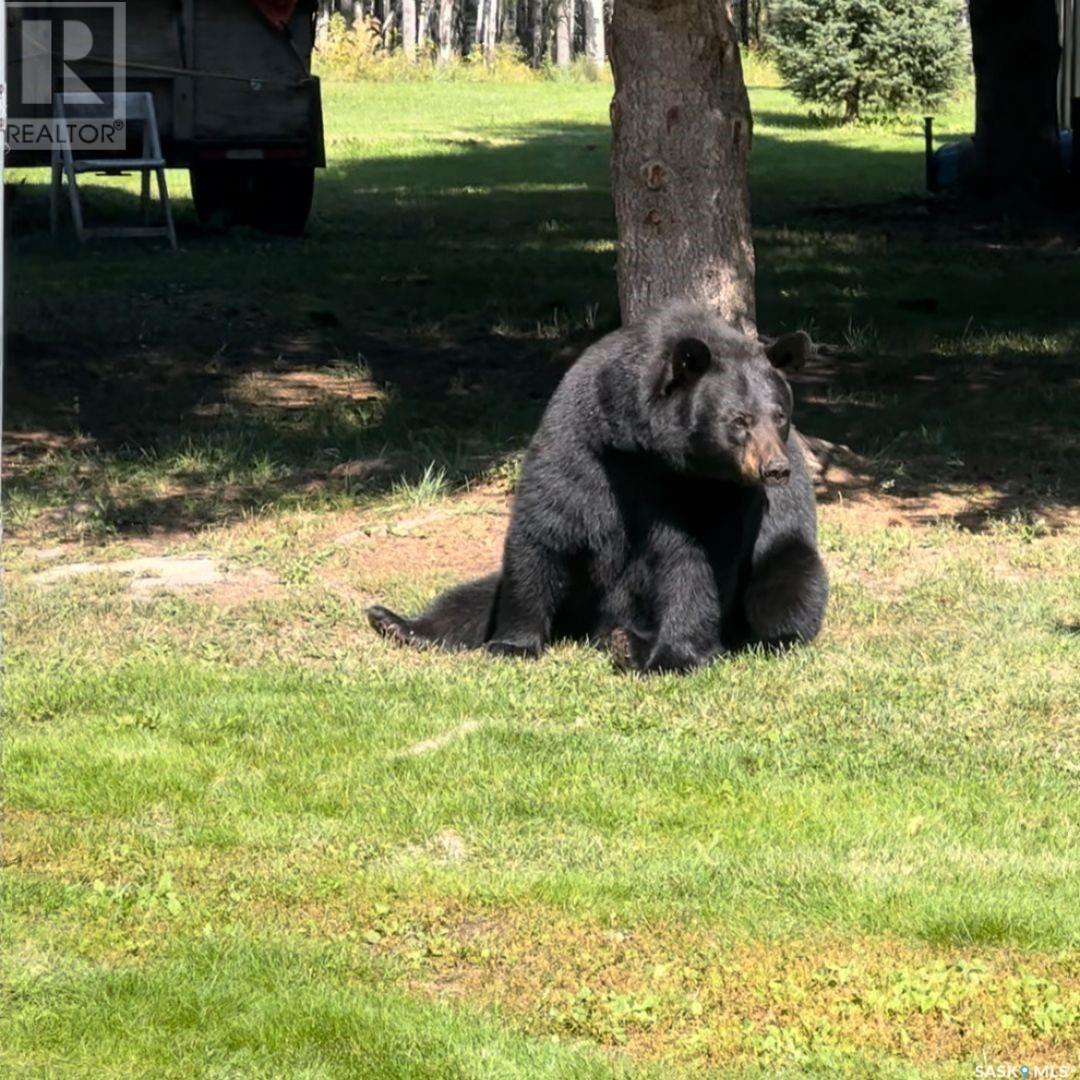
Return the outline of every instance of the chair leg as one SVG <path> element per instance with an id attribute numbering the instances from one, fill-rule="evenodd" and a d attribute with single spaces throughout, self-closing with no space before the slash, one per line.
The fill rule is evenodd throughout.
<path id="1" fill-rule="evenodd" d="M 50 201 L 50 232 L 54 240 L 58 238 L 59 234 L 60 201 L 62 196 L 62 169 L 60 163 L 58 151 L 53 151 L 51 170 Z"/>
<path id="2" fill-rule="evenodd" d="M 171 245 L 173 250 L 178 250 L 178 243 L 165 174 L 164 168 L 158 168 L 157 173 L 159 197 L 163 207 L 167 229 Z"/>
<path id="3" fill-rule="evenodd" d="M 76 233 L 80 244 L 86 244 L 86 235 L 83 218 L 80 195 L 77 186 L 76 173 L 73 168 L 66 169 L 71 207 Z"/>
<path id="4" fill-rule="evenodd" d="M 141 173 L 141 204 L 143 225 L 146 226 L 150 224 L 150 219 L 151 207 L 150 203 L 151 197 L 151 191 L 149 171 L 143 170 Z"/>

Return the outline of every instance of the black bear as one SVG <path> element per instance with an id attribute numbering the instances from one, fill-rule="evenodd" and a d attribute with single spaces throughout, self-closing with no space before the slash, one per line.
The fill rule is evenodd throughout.
<path id="1" fill-rule="evenodd" d="M 777 367 L 794 352 L 785 338 L 767 350 L 700 305 L 681 301 L 608 335 L 585 352 L 557 387 L 524 459 L 500 572 L 447 591 L 417 618 L 404 618 L 380 606 L 369 609 L 369 622 L 379 633 L 402 644 L 439 646 L 447 649 L 484 648 L 494 655 L 536 657 L 553 640 L 568 638 L 609 644 L 620 667 L 643 672 L 687 671 L 732 650 L 758 644 L 777 648 L 813 639 L 821 628 L 828 595 L 827 575 L 817 550 L 815 500 L 799 438 L 791 423 L 793 393 Z"/>

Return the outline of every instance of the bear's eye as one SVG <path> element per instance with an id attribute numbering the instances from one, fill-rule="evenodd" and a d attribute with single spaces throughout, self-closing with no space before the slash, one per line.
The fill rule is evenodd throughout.
<path id="1" fill-rule="evenodd" d="M 749 429 L 753 423 L 753 418 L 748 414 L 736 414 L 732 419 L 732 425 L 737 428 L 742 430 Z"/>
<path id="2" fill-rule="evenodd" d="M 787 417 L 783 410 L 777 410 L 775 414 L 775 422 L 778 426 L 782 426 L 786 421 Z"/>

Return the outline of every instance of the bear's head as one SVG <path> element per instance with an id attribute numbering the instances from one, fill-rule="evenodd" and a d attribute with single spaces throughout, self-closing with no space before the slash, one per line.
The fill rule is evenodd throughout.
<path id="1" fill-rule="evenodd" d="M 651 448 L 676 470 L 755 485 L 781 485 L 789 480 L 791 468 L 787 444 L 794 398 L 781 370 L 799 355 L 802 342 L 795 335 L 781 339 L 767 349 L 757 341 L 733 329 L 711 312 L 696 306 L 677 306 L 660 315 L 651 328 L 649 347 L 652 362 L 646 377 L 646 410 Z"/>

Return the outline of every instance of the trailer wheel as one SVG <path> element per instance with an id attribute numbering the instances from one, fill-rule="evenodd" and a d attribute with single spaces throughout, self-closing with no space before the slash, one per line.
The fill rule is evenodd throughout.
<path id="1" fill-rule="evenodd" d="M 315 169 L 309 165 L 267 164 L 252 171 L 250 219 L 252 225 L 265 231 L 282 235 L 297 236 L 303 234 L 311 209 L 314 191 Z"/>
<path id="2" fill-rule="evenodd" d="M 315 170 L 313 166 L 257 163 L 218 164 L 193 166 L 190 171 L 192 195 L 197 216 L 202 224 L 223 227 L 239 224 L 253 226 L 261 230 L 282 235 L 297 236 L 302 235 L 309 216 L 313 198 Z"/>
<path id="3" fill-rule="evenodd" d="M 209 165 L 191 166 L 190 178 L 193 201 L 198 219 L 202 224 L 223 227 L 243 222 L 249 211 L 250 168 L 244 166 L 215 164 Z"/>

